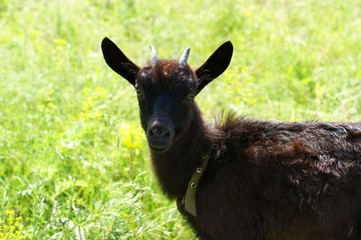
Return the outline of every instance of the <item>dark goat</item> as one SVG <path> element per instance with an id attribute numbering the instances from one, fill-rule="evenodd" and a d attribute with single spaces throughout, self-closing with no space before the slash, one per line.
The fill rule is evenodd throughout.
<path id="1" fill-rule="evenodd" d="M 108 65 L 127 80 L 135 87 L 139 103 L 141 124 L 146 134 L 151 154 L 151 158 L 155 173 L 164 192 L 172 199 L 177 199 L 180 210 L 195 230 L 198 236 L 203 239 L 269 239 L 280 240 L 303 239 L 307 240 L 324 239 L 361 239 L 361 123 L 330 123 L 318 122 L 288 123 L 252 120 L 229 115 L 214 126 L 206 124 L 194 100 L 195 96 L 210 82 L 221 74 L 228 66 L 232 57 L 233 47 L 230 42 L 226 42 L 215 51 L 203 65 L 194 71 L 186 63 L 190 49 L 186 50 L 179 61 L 169 60 L 158 60 L 153 47 L 151 60 L 142 68 L 131 62 L 113 42 L 106 38 L 102 42 L 103 55 Z M 190 197 L 190 202 L 195 201 L 190 210 L 185 206 L 184 197 L 192 187 L 198 190 Z M 205 174 L 198 176 L 198 171 Z"/>

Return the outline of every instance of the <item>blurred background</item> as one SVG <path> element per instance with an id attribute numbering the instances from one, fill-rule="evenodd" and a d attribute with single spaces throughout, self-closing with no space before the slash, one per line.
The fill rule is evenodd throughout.
<path id="1" fill-rule="evenodd" d="M 126 81 L 111 71 L 104 62 L 100 48 L 101 41 L 106 36 L 113 40 L 136 64 L 141 65 L 149 59 L 149 45 L 156 45 L 159 57 L 177 59 L 186 47 L 192 47 L 188 63 L 195 68 L 201 65 L 219 45 L 228 40 L 234 44 L 233 58 L 229 69 L 196 97 L 206 119 L 211 121 L 224 110 L 259 119 L 290 121 L 361 121 L 361 2 L 357 0 L 301 1 L 273 0 L 225 0 L 221 1 L 199 0 L 165 1 L 117 0 L 49 0 L 0 0 L 0 239 L 195 239 L 173 203 L 163 196 L 152 172 L 145 138 L 138 119 L 138 108 L 134 90 Z"/>

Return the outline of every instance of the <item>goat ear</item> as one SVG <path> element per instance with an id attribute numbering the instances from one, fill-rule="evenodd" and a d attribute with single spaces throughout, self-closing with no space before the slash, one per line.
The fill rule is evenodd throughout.
<path id="1" fill-rule="evenodd" d="M 135 81 L 138 71 L 139 73 L 140 68 L 130 60 L 129 60 L 123 52 L 118 48 L 116 44 L 109 39 L 108 38 L 104 38 L 101 44 L 101 46 L 104 58 L 107 64 L 110 68 L 130 82 L 134 87 L 135 85 Z"/>
<path id="2" fill-rule="evenodd" d="M 199 84 L 197 88 L 197 93 L 199 93 L 205 86 L 224 72 L 227 68 L 230 63 L 232 57 L 233 51 L 233 47 L 232 42 L 228 41 L 223 44 L 208 58 L 204 64 L 197 69 L 196 69 L 195 73 L 199 81 Z"/>

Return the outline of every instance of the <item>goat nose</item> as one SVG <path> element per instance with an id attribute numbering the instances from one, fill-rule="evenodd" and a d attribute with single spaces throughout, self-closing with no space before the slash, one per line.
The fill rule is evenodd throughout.
<path id="1" fill-rule="evenodd" d="M 161 125 L 156 124 L 152 126 L 151 126 L 150 130 L 150 134 L 157 138 L 166 138 L 170 136 L 170 130 L 167 128 Z"/>

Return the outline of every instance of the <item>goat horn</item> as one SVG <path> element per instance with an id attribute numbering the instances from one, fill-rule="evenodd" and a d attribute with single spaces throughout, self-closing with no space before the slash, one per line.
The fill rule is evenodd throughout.
<path id="1" fill-rule="evenodd" d="M 154 65 L 157 60 L 157 53 L 155 47 L 152 45 L 150 45 L 151 56 L 150 60 L 150 64 L 153 65 Z"/>
<path id="2" fill-rule="evenodd" d="M 187 64 L 187 60 L 189 56 L 190 50 L 190 48 L 186 48 L 180 58 L 179 63 L 182 64 Z"/>

